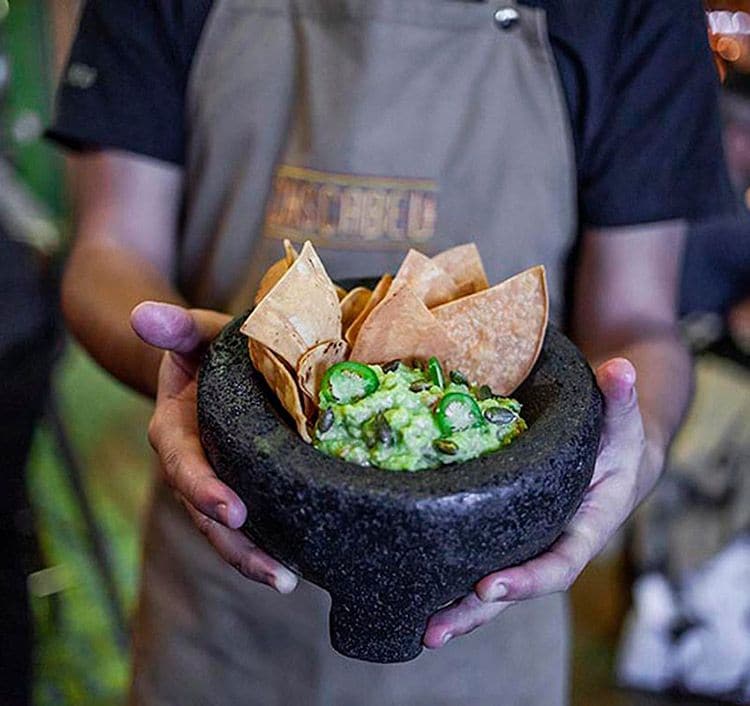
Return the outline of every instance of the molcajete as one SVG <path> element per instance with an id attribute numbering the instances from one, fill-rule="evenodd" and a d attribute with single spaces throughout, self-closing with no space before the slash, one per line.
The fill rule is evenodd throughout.
<path id="1" fill-rule="evenodd" d="M 324 455 L 300 438 L 248 357 L 246 338 L 238 331 L 244 316 L 231 322 L 211 345 L 199 373 L 198 416 L 202 444 L 218 476 L 238 493 L 250 509 L 244 531 L 270 554 L 331 595 L 330 630 L 331 646 L 346 656 L 376 662 L 399 662 L 418 657 L 427 619 L 437 609 L 469 591 L 486 573 L 525 561 L 552 545 L 578 507 L 592 476 L 600 435 L 602 399 L 589 366 L 575 346 L 557 329 L 549 325 L 542 353 L 532 372 L 514 396 L 521 401 L 529 429 L 506 448 L 468 462 L 410 473 L 361 467 Z"/>

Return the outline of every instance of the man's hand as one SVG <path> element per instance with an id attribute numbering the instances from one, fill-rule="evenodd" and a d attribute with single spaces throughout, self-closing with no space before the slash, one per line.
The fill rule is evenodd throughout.
<path id="1" fill-rule="evenodd" d="M 145 301 L 136 307 L 131 314 L 131 326 L 143 341 L 165 351 L 160 367 L 155 408 L 149 427 L 149 439 L 159 458 L 164 479 L 185 506 L 193 521 L 224 560 L 248 578 L 271 586 L 281 593 L 289 593 L 296 587 L 297 579 L 294 574 L 262 551 L 247 538 L 240 529 L 246 520 L 247 511 L 239 497 L 216 477 L 203 452 L 197 428 L 197 371 L 201 356 L 208 342 L 214 338 L 229 319 L 227 315 L 205 310 L 189 310 L 173 305 Z"/>
<path id="2" fill-rule="evenodd" d="M 643 426 L 635 389 L 635 369 L 626 359 L 616 358 L 601 365 L 596 372 L 598 384 L 605 398 L 605 408 L 601 442 L 593 477 L 581 506 L 563 534 L 547 552 L 527 563 L 488 575 L 478 582 L 474 591 L 431 617 L 424 638 L 424 645 L 430 648 L 438 648 L 454 637 L 465 634 L 488 622 L 515 602 L 567 590 L 592 558 L 596 556 L 654 485 L 661 469 L 661 453 L 650 454 L 645 441 Z"/>

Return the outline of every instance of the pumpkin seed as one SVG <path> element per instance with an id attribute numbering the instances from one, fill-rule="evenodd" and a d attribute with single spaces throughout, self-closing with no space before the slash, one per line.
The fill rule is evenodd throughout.
<path id="1" fill-rule="evenodd" d="M 484 411 L 484 416 L 490 423 L 498 425 L 503 425 L 511 423 L 517 416 L 512 411 L 502 407 L 492 407 Z"/>
<path id="2" fill-rule="evenodd" d="M 393 431 L 384 415 L 381 412 L 378 416 L 376 423 L 376 431 L 378 439 L 383 445 L 389 446 L 393 444 L 394 440 L 394 436 Z"/>
<path id="3" fill-rule="evenodd" d="M 433 447 L 441 453 L 448 455 L 454 455 L 458 452 L 458 447 L 456 443 L 448 439 L 437 438 L 433 442 Z"/>
<path id="4" fill-rule="evenodd" d="M 383 372 L 387 373 L 396 371 L 401 363 L 400 359 L 395 359 L 388 362 L 382 366 Z"/>
<path id="5" fill-rule="evenodd" d="M 335 420 L 334 412 L 332 408 L 327 408 L 323 413 L 320 418 L 318 424 L 318 430 L 320 433 L 324 433 L 331 429 Z"/>
<path id="6" fill-rule="evenodd" d="M 451 381 L 455 384 L 460 385 L 464 385 L 468 386 L 468 380 L 464 374 L 460 371 L 456 370 L 452 370 L 449 374 Z"/>
<path id="7" fill-rule="evenodd" d="M 477 393 L 477 398 L 481 401 L 487 400 L 493 398 L 494 394 L 491 389 L 489 385 L 485 384 L 480 386 Z"/>

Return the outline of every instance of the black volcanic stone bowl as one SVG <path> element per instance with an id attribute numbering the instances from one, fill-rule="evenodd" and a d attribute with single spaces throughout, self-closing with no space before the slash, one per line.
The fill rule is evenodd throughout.
<path id="1" fill-rule="evenodd" d="M 530 376 L 516 393 L 530 429 L 506 448 L 465 463 L 411 473 L 361 467 L 323 455 L 299 437 L 248 357 L 246 338 L 239 332 L 243 316 L 230 323 L 212 344 L 200 371 L 198 407 L 199 427 L 204 448 L 219 477 L 239 494 L 250 510 L 245 532 L 270 554 L 331 594 L 330 635 L 332 647 L 346 656 L 376 662 L 402 662 L 420 655 L 427 618 L 443 605 L 469 592 L 479 579 L 494 570 L 518 564 L 542 552 L 556 540 L 576 510 L 591 479 L 600 435 L 602 400 L 590 368 L 576 347 L 558 330 L 549 326 L 541 356 Z"/>

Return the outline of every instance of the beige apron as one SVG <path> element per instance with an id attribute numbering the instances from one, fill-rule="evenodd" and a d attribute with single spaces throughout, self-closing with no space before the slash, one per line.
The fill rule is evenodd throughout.
<path id="1" fill-rule="evenodd" d="M 493 283 L 537 262 L 547 265 L 554 311 L 560 311 L 563 269 L 576 229 L 574 166 L 567 114 L 547 36 L 544 12 L 509 2 L 463 2 L 459 0 L 216 0 L 204 31 L 189 83 L 187 111 L 189 133 L 184 219 L 179 250 L 179 284 L 195 305 L 240 311 L 248 306 L 262 271 L 281 254 L 281 239 L 313 240 L 334 279 L 392 272 L 410 246 L 429 253 L 470 240 L 478 243 Z M 290 597 L 246 581 L 219 560 L 164 489 L 158 487 L 147 533 L 142 594 L 135 640 L 133 703 L 288 706 L 470 706 L 558 705 L 566 702 L 567 654 L 565 603 L 560 595 L 520 605 L 472 635 L 403 665 L 372 665 L 342 658 L 329 648 L 327 633 L 327 594 L 304 582 Z"/>

